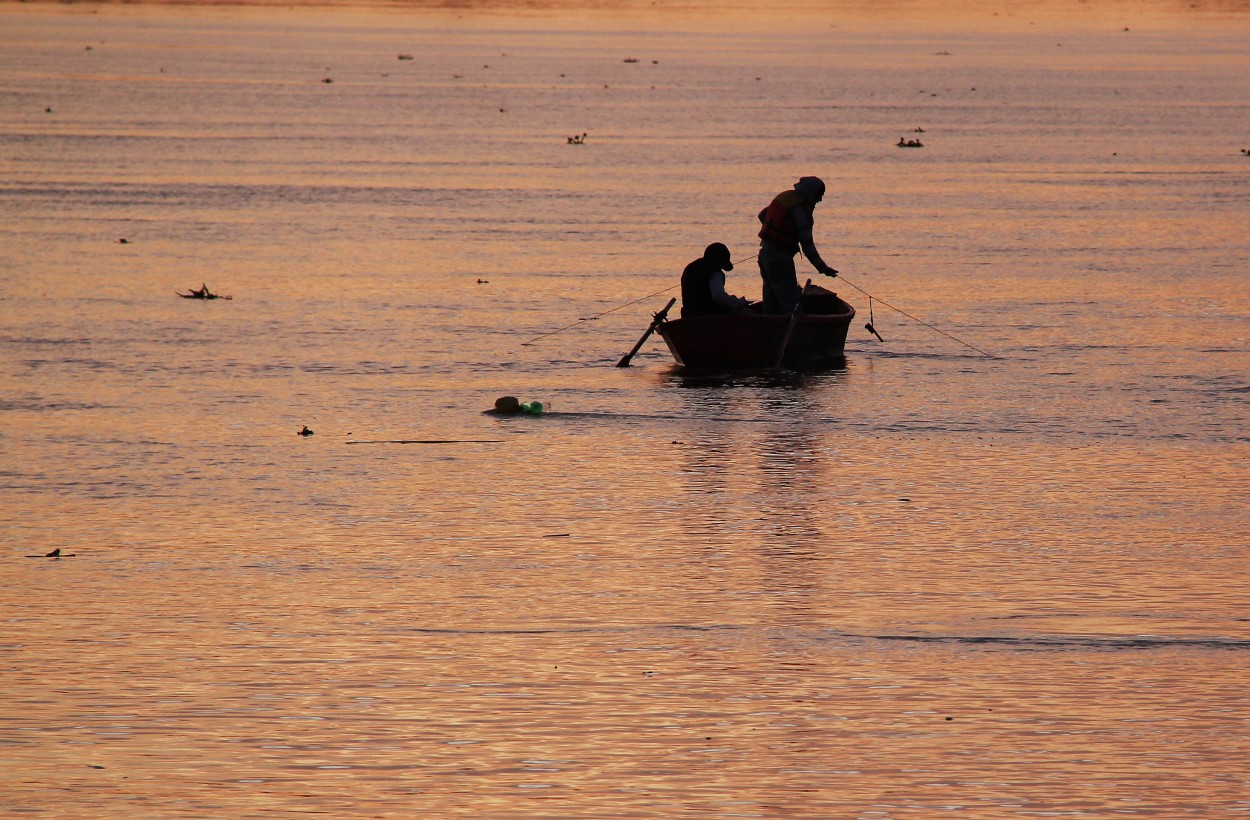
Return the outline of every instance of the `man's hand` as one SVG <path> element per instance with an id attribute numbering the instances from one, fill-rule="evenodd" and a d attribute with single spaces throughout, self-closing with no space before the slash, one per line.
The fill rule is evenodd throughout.
<path id="1" fill-rule="evenodd" d="M 827 266 L 824 270 L 820 271 L 823 274 L 832 278 L 837 278 L 838 271 Z"/>

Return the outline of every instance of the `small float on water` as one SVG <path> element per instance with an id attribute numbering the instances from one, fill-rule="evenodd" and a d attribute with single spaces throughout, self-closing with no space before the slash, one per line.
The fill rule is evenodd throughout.
<path id="1" fill-rule="evenodd" d="M 656 315 L 651 327 L 632 352 L 618 362 L 618 366 L 626 366 L 651 332 L 658 332 L 668 347 L 677 365 L 690 369 L 735 370 L 780 368 L 801 369 L 819 369 L 840 365 L 844 359 L 844 348 L 849 327 L 856 314 L 855 308 L 836 294 L 809 281 L 805 286 L 797 310 L 791 315 L 708 315 L 668 320 L 667 314 L 675 299 Z"/>

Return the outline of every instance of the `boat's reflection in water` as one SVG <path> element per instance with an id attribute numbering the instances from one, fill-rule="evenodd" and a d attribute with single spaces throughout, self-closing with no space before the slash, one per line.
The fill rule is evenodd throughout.
<path id="1" fill-rule="evenodd" d="M 767 425 L 780 424 L 791 429 L 805 429 L 814 424 L 823 425 L 842 402 L 842 389 L 849 377 L 846 357 L 839 357 L 837 365 L 816 370 L 770 369 L 728 371 L 686 368 L 675 366 L 659 376 L 661 386 L 677 388 L 683 409 L 682 416 L 694 419 L 746 422 Z"/>
<path id="2" fill-rule="evenodd" d="M 663 383 L 677 388 L 682 407 L 680 486 L 687 527 L 716 543 L 729 539 L 742 554 L 782 560 L 788 569 L 782 575 L 793 578 L 805 577 L 805 572 L 790 563 L 814 556 L 831 541 L 828 513 L 841 461 L 838 413 L 848 372 L 844 358 L 837 367 L 818 371 L 770 370 L 719 372 L 675 368 L 662 376 Z M 790 602 L 805 611 L 812 605 L 783 579 L 775 578 L 764 585 Z"/>
<path id="3" fill-rule="evenodd" d="M 803 389 L 843 382 L 848 372 L 846 356 L 840 356 L 819 368 L 791 369 L 721 370 L 683 367 L 676 364 L 661 374 L 662 383 L 666 383 L 670 386 L 686 389 Z"/>

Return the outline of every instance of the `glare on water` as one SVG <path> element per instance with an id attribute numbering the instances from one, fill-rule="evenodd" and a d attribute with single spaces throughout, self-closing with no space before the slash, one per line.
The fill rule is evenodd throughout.
<path id="1" fill-rule="evenodd" d="M 1250 316 L 1245 229 L 1250 121 L 1245 9 L 1106 6 L 825 8 L 797 2 L 772 15 L 743 4 L 661 10 L 631 6 L 279 9 L 79 6 L 3 6 L 0 117 L 0 535 L 4 543 L 0 804 L 5 814 L 190 816 L 317 812 L 341 816 L 631 817 L 1234 816 L 1247 810 L 1245 553 Z M 805 173 L 831 183 L 817 216 L 817 244 L 844 276 L 824 282 L 858 307 L 844 366 L 818 373 L 684 373 L 653 337 L 628 369 L 613 366 L 675 290 L 679 270 L 713 240 L 733 249 L 730 290 L 756 297 L 756 211 Z M 547 405 L 542 417 L 483 414 L 506 393 Z M 231 300 L 177 299 L 202 283 Z"/>

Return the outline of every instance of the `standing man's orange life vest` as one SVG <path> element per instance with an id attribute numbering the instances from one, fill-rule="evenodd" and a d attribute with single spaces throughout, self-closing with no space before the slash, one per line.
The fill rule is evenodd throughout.
<path id="1" fill-rule="evenodd" d="M 762 227 L 758 235 L 764 241 L 792 254 L 797 253 L 799 249 L 799 239 L 798 230 L 789 215 L 793 208 L 807 203 L 805 198 L 795 190 L 788 190 L 777 195 L 770 204 L 759 215 Z"/>

